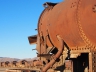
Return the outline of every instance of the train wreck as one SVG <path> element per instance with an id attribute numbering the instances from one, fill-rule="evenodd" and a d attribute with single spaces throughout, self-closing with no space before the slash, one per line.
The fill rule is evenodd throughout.
<path id="1" fill-rule="evenodd" d="M 43 4 L 44 8 L 45 8 L 41 14 L 38 21 L 38 25 L 37 28 L 38 34 L 33 36 L 28 37 L 29 43 L 32 44 L 36 44 L 37 56 L 39 59 L 38 61 L 34 61 L 32 66 L 29 62 L 23 61 L 26 62 L 23 68 L 29 68 L 35 70 L 34 72 L 38 72 L 34 69 L 38 69 L 38 71 L 39 72 L 96 72 L 96 19 L 96 0 L 64 0 L 63 2 L 59 3 L 53 3 L 47 2 Z M 5 63 L 1 63 L 1 66 L 7 66 L 3 64 Z M 16 64 L 15 65 L 18 69 L 18 65 Z"/>

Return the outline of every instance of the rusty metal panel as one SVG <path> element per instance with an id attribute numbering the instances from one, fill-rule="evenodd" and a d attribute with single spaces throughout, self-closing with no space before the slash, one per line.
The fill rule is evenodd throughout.
<path id="1" fill-rule="evenodd" d="M 93 72 L 96 72 L 96 51 L 92 53 L 92 68 Z"/>
<path id="2" fill-rule="evenodd" d="M 39 28 L 40 36 L 41 34 L 45 37 L 47 34 L 48 33 L 52 42 L 55 46 L 59 48 L 58 43 L 57 37 L 55 37 L 59 34 L 68 45 L 69 47 L 80 46 L 84 46 L 84 42 L 80 36 L 78 30 L 78 25 L 76 19 L 77 21 L 76 11 L 77 13 L 78 0 L 70 1 L 66 0 L 66 1 L 56 5 L 57 6 L 53 6 L 55 7 L 51 9 L 47 8 L 46 9 L 42 16 L 42 17 L 39 24 Z"/>
<path id="3" fill-rule="evenodd" d="M 82 37 L 86 43 L 92 46 L 93 45 L 95 45 L 96 47 L 96 32 L 95 34 L 96 28 L 96 19 L 95 21 L 96 17 L 96 12 L 93 11 L 96 11 L 96 0 L 87 0 L 87 3 L 86 0 L 79 0 L 78 12 L 78 16 L 79 20 L 78 18 L 78 24 L 82 26 L 78 28 L 82 28 L 80 29 L 84 31 L 81 33 L 81 35 Z"/>
<path id="4" fill-rule="evenodd" d="M 37 39 L 37 35 L 33 35 L 35 36 L 29 36 L 28 39 L 30 44 L 34 44 L 35 43 L 36 45 Z"/>

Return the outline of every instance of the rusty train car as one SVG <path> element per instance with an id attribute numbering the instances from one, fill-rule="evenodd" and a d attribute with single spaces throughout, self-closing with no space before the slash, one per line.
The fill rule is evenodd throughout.
<path id="1" fill-rule="evenodd" d="M 40 67 L 41 71 L 42 72 L 46 72 L 50 69 L 51 69 L 55 72 L 96 72 L 96 0 L 64 0 L 64 1 L 59 3 L 55 3 L 47 2 L 42 5 L 45 7 L 45 8 L 41 14 L 40 17 L 38 21 L 38 29 L 37 27 L 38 34 L 33 36 L 28 37 L 30 44 L 36 43 L 36 50 L 38 51 L 37 55 L 40 59 L 41 62 L 42 60 L 43 66 L 41 69 Z"/>

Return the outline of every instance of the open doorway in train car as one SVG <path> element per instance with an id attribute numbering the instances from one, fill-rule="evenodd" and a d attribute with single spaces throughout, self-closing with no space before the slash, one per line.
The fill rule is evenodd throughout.
<path id="1" fill-rule="evenodd" d="M 81 55 L 76 58 L 72 58 L 71 60 L 72 60 L 73 65 L 72 69 L 73 67 L 73 72 L 89 72 L 89 54 L 87 53 L 82 53 Z"/>

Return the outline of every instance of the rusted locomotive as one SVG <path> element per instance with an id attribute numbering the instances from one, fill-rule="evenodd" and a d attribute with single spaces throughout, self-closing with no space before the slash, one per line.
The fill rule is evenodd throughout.
<path id="1" fill-rule="evenodd" d="M 53 3 L 47 2 L 42 5 L 45 7 L 45 8 L 43 12 L 42 12 L 38 21 L 38 26 L 37 31 L 38 29 L 38 35 L 28 37 L 29 41 L 31 44 L 36 43 L 36 50 L 38 51 L 37 55 L 43 63 L 43 67 L 41 68 L 41 72 L 46 72 L 50 69 L 51 69 L 55 72 L 55 71 L 58 72 L 96 72 L 96 35 L 96 19 L 95 21 L 96 15 L 96 0 L 64 0 L 63 2 L 59 3 Z"/>

